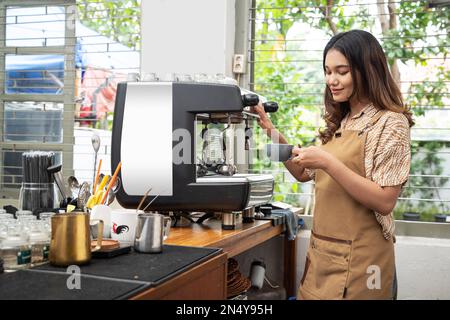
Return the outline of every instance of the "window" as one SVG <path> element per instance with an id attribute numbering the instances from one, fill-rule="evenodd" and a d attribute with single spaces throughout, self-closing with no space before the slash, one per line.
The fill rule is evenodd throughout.
<path id="1" fill-rule="evenodd" d="M 396 219 L 405 219 L 404 213 L 417 212 L 420 220 L 433 222 L 443 218 L 436 214 L 450 215 L 450 120 L 450 70 L 447 57 L 449 52 L 448 37 L 448 8 L 442 7 L 427 8 L 427 1 L 355 1 L 327 6 L 324 1 L 317 5 L 288 0 L 281 5 L 274 5 L 272 0 L 255 0 L 249 14 L 254 31 L 250 40 L 250 61 L 253 71 L 250 89 L 280 103 L 280 110 L 271 118 L 290 141 L 306 145 L 311 144 L 319 128 L 325 126 L 322 121 L 324 81 L 322 67 L 322 51 L 333 34 L 352 29 L 362 29 L 372 32 L 379 40 L 387 54 L 392 72 L 400 84 L 404 99 L 412 109 L 417 124 L 412 128 L 412 147 L 413 157 L 410 177 L 394 212 Z M 309 215 L 312 208 L 313 188 L 311 183 L 299 184 L 281 165 L 260 161 L 253 166 L 253 172 L 272 172 L 276 178 L 275 200 L 285 201 L 305 208 Z M 263 150 L 262 142 L 256 149 Z M 264 141 L 263 135 L 255 141 Z M 395 13 L 390 15 L 390 9 Z"/>
<path id="2" fill-rule="evenodd" d="M 73 126 L 74 112 L 75 63 L 74 28 L 74 16 L 70 11 L 76 1 L 65 1 L 54 5 L 56 1 L 44 0 L 35 3 L 27 2 L 22 5 L 15 1 L 0 1 L 1 39 L 3 49 L 0 55 L 1 76 L 0 81 L 0 112 L 2 116 L 0 157 L 1 161 L 1 185 L 0 192 L 2 197 L 17 197 L 21 181 L 21 154 L 29 150 L 40 150 L 53 151 L 62 156 L 63 170 L 66 174 L 72 174 Z"/>
<path id="3" fill-rule="evenodd" d="M 140 0 L 101 1 L 97 0 L 78 1 L 74 0 L 31 0 L 24 2 L 9 0 L 0 0 L 0 103 L 1 124 L 0 131 L 0 198 L 17 198 L 22 179 L 21 154 L 29 150 L 41 150 L 57 152 L 57 161 L 63 162 L 63 176 L 75 175 L 80 182 L 93 180 L 94 154 L 90 139 L 95 132 L 101 137 L 101 145 L 97 159 L 103 159 L 102 172 L 110 171 L 111 131 L 116 86 L 118 82 L 126 80 L 129 73 L 140 72 Z M 4 204 L 11 204 L 5 199 Z"/>

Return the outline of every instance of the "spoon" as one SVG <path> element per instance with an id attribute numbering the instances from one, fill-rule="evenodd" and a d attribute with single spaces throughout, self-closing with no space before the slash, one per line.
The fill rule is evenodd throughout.
<path id="1" fill-rule="evenodd" d="M 94 184 L 95 178 L 95 174 L 97 166 L 97 154 L 99 150 L 100 146 L 100 138 L 98 134 L 94 134 L 91 139 L 92 145 L 95 153 L 94 158 L 94 164 L 93 182 Z"/>
<path id="2" fill-rule="evenodd" d="M 90 188 L 90 184 L 87 182 L 83 182 L 83 183 L 80 187 L 77 199 L 77 206 L 78 208 L 83 210 L 84 212 L 87 202 L 87 201 L 91 195 Z"/>
<path id="3" fill-rule="evenodd" d="M 74 195 L 78 193 L 77 190 L 79 191 L 80 185 L 76 177 L 72 176 L 70 176 L 69 175 L 67 183 L 68 182 L 69 189 L 70 189 L 72 193 L 72 197 L 75 198 L 76 196 Z"/>
<path id="4" fill-rule="evenodd" d="M 116 193 L 117 193 L 121 186 L 120 178 L 118 176 L 114 184 L 109 191 L 108 194 L 106 202 L 107 205 L 109 205 L 114 201 Z"/>

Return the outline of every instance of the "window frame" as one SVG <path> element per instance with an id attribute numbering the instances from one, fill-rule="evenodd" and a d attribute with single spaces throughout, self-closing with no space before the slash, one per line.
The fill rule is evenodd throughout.
<path id="1" fill-rule="evenodd" d="M 4 121 L 0 126 L 0 135 L 2 138 L 0 145 L 1 186 L 3 186 L 4 176 L 4 156 L 3 152 L 5 149 L 16 151 L 39 150 L 61 152 L 63 161 L 62 171 L 65 176 L 73 175 L 73 153 L 74 137 L 75 115 L 75 83 L 76 75 L 75 54 L 76 36 L 75 31 L 76 13 L 76 0 L 26 0 L 18 2 L 13 0 L 0 0 L 0 52 L 0 114 L 4 115 L 4 109 L 5 102 L 14 101 L 56 102 L 63 104 L 63 118 L 62 122 L 63 134 L 62 143 L 4 142 Z M 5 85 L 6 75 L 5 65 L 6 55 L 11 53 L 25 55 L 48 54 L 48 53 L 64 55 L 64 89 L 62 94 L 7 94 Z M 65 10 L 64 46 L 58 46 L 28 47 L 24 46 L 6 46 L 6 16 L 8 7 L 46 7 L 49 6 L 63 6 Z M 0 192 L 0 198 L 18 198 L 19 188 L 5 188 L 1 187 Z"/>

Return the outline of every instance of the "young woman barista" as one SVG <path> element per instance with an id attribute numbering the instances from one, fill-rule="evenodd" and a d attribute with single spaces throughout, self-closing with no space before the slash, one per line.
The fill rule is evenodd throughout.
<path id="1" fill-rule="evenodd" d="M 326 82 L 325 95 L 325 129 L 319 133 L 321 145 L 293 149 L 293 159 L 285 162 L 285 166 L 296 179 L 303 182 L 315 179 L 315 204 L 311 237 L 303 276 L 298 294 L 298 299 L 395 299 L 397 290 L 394 251 L 394 222 L 392 211 L 401 192 L 402 187 L 408 178 L 410 166 L 410 128 L 413 124 L 412 115 L 403 103 L 400 90 L 390 74 L 383 49 L 373 35 L 360 29 L 334 35 L 325 48 L 323 54 L 323 67 Z M 275 142 L 289 143 L 276 129 L 260 104 L 253 109 L 260 115 L 259 124 Z"/>

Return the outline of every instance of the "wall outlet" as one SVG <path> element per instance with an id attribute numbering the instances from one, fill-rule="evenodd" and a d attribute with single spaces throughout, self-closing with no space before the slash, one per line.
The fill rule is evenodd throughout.
<path id="1" fill-rule="evenodd" d="M 245 72 L 245 65 L 246 67 L 245 55 L 243 54 L 235 54 L 233 58 L 233 73 L 240 74 L 246 73 Z"/>

